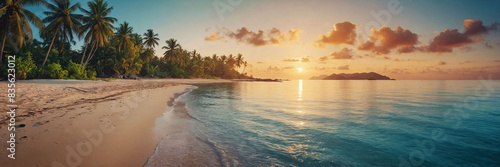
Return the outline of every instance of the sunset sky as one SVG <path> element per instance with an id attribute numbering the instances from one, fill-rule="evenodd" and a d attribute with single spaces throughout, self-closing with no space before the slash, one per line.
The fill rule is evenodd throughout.
<path id="1" fill-rule="evenodd" d="M 119 19 L 115 26 L 127 20 L 134 28 L 134 32 L 142 34 L 148 29 L 153 29 L 159 34 L 161 41 L 156 50 L 157 55 L 161 57 L 165 50 L 160 49 L 168 38 L 176 38 L 185 49 L 191 50 L 195 49 L 204 56 L 237 54 L 242 53 L 250 65 L 246 68 L 246 72 L 255 77 L 270 78 L 307 79 L 315 75 L 338 73 L 375 72 L 397 79 L 477 79 L 479 75 L 500 75 L 500 32 L 496 29 L 500 29 L 500 1 L 490 0 L 479 1 L 457 0 L 402 0 L 398 1 L 382 0 L 371 1 L 351 0 L 212 0 L 144 0 L 140 1 L 124 0 L 108 0 L 109 4 L 115 8 L 111 15 Z M 37 15 L 43 17 L 44 7 L 29 7 L 35 10 Z M 87 0 L 79 0 L 80 4 L 85 7 Z M 76 48 L 81 47 L 81 40 Z"/>

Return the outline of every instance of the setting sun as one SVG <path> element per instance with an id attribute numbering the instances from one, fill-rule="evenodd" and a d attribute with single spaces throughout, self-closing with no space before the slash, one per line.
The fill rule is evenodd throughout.
<path id="1" fill-rule="evenodd" d="M 0 126 L 0 167 L 59 166 L 120 166 L 143 167 L 170 166 L 403 166 L 500 166 L 500 41 L 500 0 L 483 0 L 479 3 L 471 0 L 208 0 L 149 0 L 145 3 L 137 0 L 0 0 Z"/>

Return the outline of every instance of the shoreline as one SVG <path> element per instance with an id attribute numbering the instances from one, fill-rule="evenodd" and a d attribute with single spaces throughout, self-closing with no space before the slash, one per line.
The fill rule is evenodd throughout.
<path id="1" fill-rule="evenodd" d="M 46 166 L 142 166 L 154 152 L 156 146 L 162 139 L 153 131 L 156 125 L 155 121 L 172 108 L 169 104 L 192 86 L 187 84 L 226 83 L 234 82 L 229 80 L 175 79 L 168 79 L 164 80 L 145 80 L 141 81 L 123 80 L 115 80 L 111 82 L 96 81 L 92 82 L 85 81 L 72 83 L 63 83 L 73 81 L 59 80 L 36 80 L 35 83 L 29 82 L 18 82 L 18 106 L 16 125 L 24 125 L 16 130 L 16 160 L 7 157 L 8 151 L 0 151 L 0 159 L 2 165 L 13 166 L 30 166 L 34 164 Z M 0 140 L 8 140 L 8 133 L 5 122 L 6 114 L 0 117 L 2 122 L 0 126 Z M 9 147 L 5 141 L 0 145 L 5 148 Z M 5 102 L 0 102 L 3 108 Z"/>

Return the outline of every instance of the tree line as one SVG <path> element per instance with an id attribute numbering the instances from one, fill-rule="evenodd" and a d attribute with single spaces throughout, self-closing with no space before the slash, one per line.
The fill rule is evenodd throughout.
<path id="1" fill-rule="evenodd" d="M 135 32 L 128 22 L 121 22 L 117 28 L 113 26 L 118 20 L 110 15 L 114 8 L 103 0 L 88 1 L 86 7 L 82 7 L 79 3 L 72 3 L 68 0 L 1 0 L 0 5 L 0 66 L 3 79 L 6 75 L 6 65 L 5 61 L 8 55 L 16 55 L 16 79 L 92 79 L 119 76 L 140 76 L 154 78 L 223 78 L 227 79 L 240 78 L 251 78 L 246 75 L 245 70 L 248 65 L 242 54 L 232 55 L 222 55 L 202 56 L 195 50 L 191 51 L 184 49 L 176 39 L 167 39 L 162 49 L 166 50 L 161 58 L 156 55 L 154 48 L 160 45 L 158 35 L 151 28 L 141 35 Z M 45 5 L 44 18 L 40 18 L 25 7 L 29 5 Z M 76 44 L 76 40 L 81 40 L 84 44 L 80 49 L 72 50 L 71 46 Z M 32 28 L 40 29 L 39 39 L 34 39 Z"/>

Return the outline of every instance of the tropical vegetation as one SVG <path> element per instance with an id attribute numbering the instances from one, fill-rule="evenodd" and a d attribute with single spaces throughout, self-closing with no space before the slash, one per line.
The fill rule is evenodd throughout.
<path id="1" fill-rule="evenodd" d="M 93 80 L 97 78 L 138 76 L 145 78 L 250 78 L 246 75 L 245 70 L 248 64 L 242 54 L 232 55 L 219 55 L 203 56 L 197 51 L 184 49 L 177 39 L 167 39 L 162 47 L 163 55 L 156 55 L 155 47 L 160 46 L 161 41 L 159 35 L 153 29 L 149 29 L 141 35 L 126 21 L 118 23 L 118 19 L 112 16 L 113 7 L 103 0 L 94 0 L 87 2 L 86 6 L 66 0 L 0 0 L 0 79 L 5 79 L 7 71 L 6 58 L 10 55 L 16 55 L 16 79 L 88 79 Z M 43 5 L 46 9 L 42 16 L 38 16 L 25 8 L 30 5 Z M 40 33 L 38 39 L 33 37 L 32 27 L 38 28 Z M 75 46 L 78 41 L 83 42 L 83 46 Z"/>

